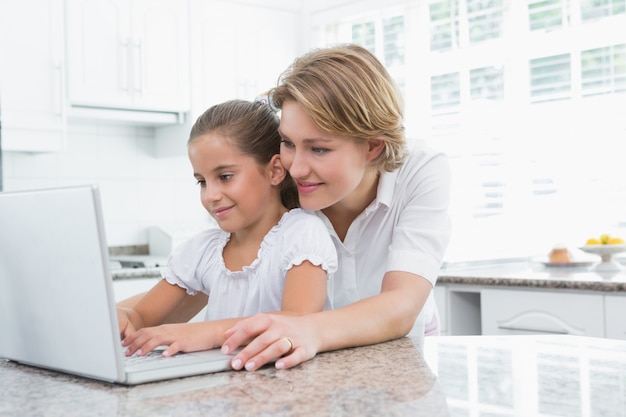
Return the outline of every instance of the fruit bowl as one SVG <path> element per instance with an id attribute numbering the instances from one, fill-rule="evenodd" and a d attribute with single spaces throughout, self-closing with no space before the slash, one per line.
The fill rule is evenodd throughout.
<path id="1" fill-rule="evenodd" d="M 603 261 L 594 267 L 595 271 L 605 272 L 620 271 L 624 268 L 618 262 L 612 259 L 613 255 L 619 253 L 626 252 L 626 244 L 596 244 L 592 245 L 585 245 L 579 248 L 582 251 L 600 256 Z"/>

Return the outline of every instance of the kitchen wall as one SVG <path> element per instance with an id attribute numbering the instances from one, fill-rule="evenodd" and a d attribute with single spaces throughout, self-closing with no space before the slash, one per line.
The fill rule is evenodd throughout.
<path id="1" fill-rule="evenodd" d="M 199 202 L 199 192 L 186 155 L 186 140 L 192 121 L 210 105 L 232 98 L 250 99 L 274 85 L 278 76 L 298 54 L 299 4 L 284 0 L 238 2 L 194 0 L 153 2 L 158 13 L 148 13 L 152 5 L 144 2 L 133 21 L 140 22 L 151 16 L 152 28 L 159 27 L 157 18 L 168 18 L 162 11 L 176 3 L 175 14 L 186 22 L 189 37 L 164 36 L 161 29 L 146 32 L 144 51 L 161 51 L 150 56 L 159 58 L 164 54 L 161 47 L 172 39 L 180 40 L 181 60 L 170 59 L 163 65 L 152 65 L 144 77 L 157 92 L 153 97 L 169 97 L 169 85 L 189 89 L 190 110 L 166 107 L 159 101 L 140 104 L 106 101 L 121 88 L 112 78 L 129 70 L 122 59 L 118 67 L 112 64 L 126 47 L 117 40 L 116 29 L 117 8 L 106 2 L 58 0 L 35 0 L 36 4 L 0 2 L 0 28 L 13 38 L 0 36 L 0 82 L 3 86 L 0 104 L 6 105 L 3 120 L 11 129 L 11 135 L 5 135 L 2 173 L 5 191 L 92 183 L 100 185 L 109 246 L 148 245 L 150 228 L 160 226 L 182 238 L 213 223 Z M 89 31 L 76 12 L 91 9 L 92 24 L 101 26 Z M 158 117 L 161 112 L 180 115 L 187 116 L 184 126 Z M 102 5 L 109 20 L 94 18 Z M 189 81 L 181 81 L 171 74 L 189 74 Z M 75 45 L 75 39 L 86 40 L 90 48 Z M 77 31 L 87 30 L 83 36 L 69 36 Z M 99 51 L 89 56 L 82 56 L 82 51 Z M 162 68 L 165 80 L 154 75 Z M 109 48 L 99 48 L 100 41 Z M 169 105 L 175 100 L 164 100 Z"/>
<path id="2" fill-rule="evenodd" d="M 208 215 L 200 204 L 199 191 L 192 174 L 191 166 L 186 156 L 157 157 L 155 151 L 154 128 L 128 125 L 116 125 L 94 122 L 69 122 L 65 149 L 58 152 L 43 153 L 3 152 L 3 179 L 5 191 L 92 183 L 100 185 L 108 242 L 110 246 L 122 246 L 147 244 L 150 227 L 158 225 L 187 233 L 191 230 L 205 227 L 209 224 Z"/>

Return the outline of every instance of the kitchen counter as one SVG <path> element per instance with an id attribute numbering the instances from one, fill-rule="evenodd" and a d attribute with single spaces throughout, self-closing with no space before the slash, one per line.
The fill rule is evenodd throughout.
<path id="1" fill-rule="evenodd" d="M 581 416 L 595 415 L 622 416 L 626 406 L 626 341 L 568 336 L 442 336 L 425 338 L 423 350 L 417 340 L 406 338 L 376 345 L 325 353 L 291 370 L 276 370 L 269 366 L 253 373 L 232 371 L 130 387 L 120 386 L 38 369 L 0 360 L 0 416 L 139 416 L 302 416 L 415 416 L 498 415 L 531 417 L 540 415 Z"/>
<path id="2" fill-rule="evenodd" d="M 547 266 L 540 262 L 532 260 L 515 260 L 513 261 L 493 261 L 458 263 L 448 265 L 442 268 L 436 284 L 458 284 L 488 286 L 515 287 L 526 287 L 552 289 L 564 289 L 609 292 L 626 292 L 626 270 L 608 273 L 604 272 L 600 273 L 594 270 L 595 264 L 591 263 L 578 266 Z"/>
<path id="3" fill-rule="evenodd" d="M 540 262 L 529 260 L 500 261 L 462 262 L 447 265 L 441 269 L 437 284 L 458 284 L 511 287 L 526 287 L 556 289 L 566 289 L 608 292 L 626 292 L 626 270 L 613 273 L 599 273 L 594 271 L 594 264 L 586 264 L 570 267 L 564 266 L 552 267 L 546 266 Z M 115 268 L 111 270 L 113 280 L 128 280 L 146 278 L 160 278 L 160 267 L 142 267 L 138 268 Z"/>

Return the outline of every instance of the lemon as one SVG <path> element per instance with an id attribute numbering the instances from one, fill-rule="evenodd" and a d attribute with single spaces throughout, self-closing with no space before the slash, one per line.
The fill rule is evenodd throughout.
<path id="1" fill-rule="evenodd" d="M 595 238 L 590 238 L 586 241 L 586 245 L 599 245 L 601 243 L 599 239 Z"/>
<path id="2" fill-rule="evenodd" d="M 601 235 L 600 236 L 600 242 L 603 244 L 607 244 L 608 240 L 610 239 L 610 235 L 608 234 L 603 234 Z"/>
<path id="3" fill-rule="evenodd" d="M 607 244 L 612 245 L 620 244 L 624 244 L 624 240 L 622 238 L 616 237 L 611 237 L 607 240 Z"/>

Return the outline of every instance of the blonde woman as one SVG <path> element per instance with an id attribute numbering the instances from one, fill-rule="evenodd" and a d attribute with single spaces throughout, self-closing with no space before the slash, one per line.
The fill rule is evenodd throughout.
<path id="1" fill-rule="evenodd" d="M 446 157 L 419 143 L 409 152 L 404 135 L 402 103 L 391 77 L 377 58 L 365 49 L 354 45 L 314 50 L 295 60 L 268 95 L 269 104 L 280 109 L 281 161 L 296 182 L 301 206 L 316 213 L 326 225 L 337 249 L 339 265 L 332 284 L 332 310 L 297 316 L 260 314 L 241 321 L 227 331 L 222 350 L 227 354 L 248 343 L 232 360 L 233 369 L 255 370 L 274 359 L 276 368 L 289 368 L 314 357 L 318 352 L 382 342 L 408 335 L 438 334 L 438 317 L 432 291 L 450 237 L 449 206 L 450 171 Z"/>

